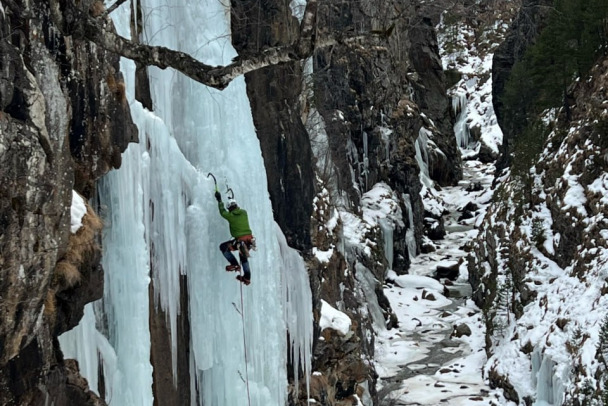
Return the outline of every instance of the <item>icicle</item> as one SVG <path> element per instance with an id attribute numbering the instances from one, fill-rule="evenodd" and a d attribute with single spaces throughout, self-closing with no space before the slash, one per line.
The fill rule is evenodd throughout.
<path id="1" fill-rule="evenodd" d="M 454 113 L 455 116 L 457 116 L 466 108 L 467 104 L 467 100 L 466 93 L 462 91 L 456 91 L 454 95 L 452 97 L 452 109 Z"/>
<path id="2" fill-rule="evenodd" d="M 379 219 L 379 225 L 382 232 L 384 245 L 384 251 L 385 257 L 388 263 L 388 269 L 392 269 L 394 256 L 393 251 L 393 237 L 394 227 L 391 221 L 386 219 Z"/>
<path id="3" fill-rule="evenodd" d="M 276 225 L 276 237 L 280 248 L 283 280 L 283 305 L 285 309 L 285 323 L 289 333 L 291 353 L 290 357 L 293 367 L 293 376 L 298 378 L 300 368 L 306 378 L 307 394 L 310 394 L 309 381 L 311 374 L 311 360 L 313 333 L 312 306 L 312 294 L 309 283 L 308 274 L 304 261 L 296 251 L 288 246 L 285 237 L 277 223 Z M 298 388 L 296 384 L 296 396 Z"/>
<path id="4" fill-rule="evenodd" d="M 368 148 L 368 136 L 367 132 L 363 131 L 362 130 L 363 140 L 363 169 L 362 174 L 365 178 L 365 182 L 364 186 L 366 191 L 368 188 L 368 175 L 369 169 Z"/>
<path id="5" fill-rule="evenodd" d="M 452 106 L 453 110 L 456 115 L 456 121 L 454 125 L 454 128 L 457 144 L 461 148 L 466 148 L 469 146 L 470 138 L 470 131 L 467 123 L 468 115 L 468 104 L 465 92 L 457 92 L 452 97 Z"/>
<path id="6" fill-rule="evenodd" d="M 424 127 L 420 127 L 419 134 L 415 144 L 416 156 L 416 160 L 419 166 L 420 170 L 420 179 L 422 184 L 429 188 L 432 188 L 433 182 L 430 177 L 428 168 L 429 166 L 429 156 L 428 149 L 429 137 L 430 131 Z"/>
<path id="7" fill-rule="evenodd" d="M 403 198 L 404 204 L 406 208 L 408 219 L 408 227 L 406 231 L 406 237 L 405 235 L 406 244 L 410 258 L 414 258 L 416 255 L 416 245 L 414 225 L 413 212 L 410 194 L 402 194 Z"/>

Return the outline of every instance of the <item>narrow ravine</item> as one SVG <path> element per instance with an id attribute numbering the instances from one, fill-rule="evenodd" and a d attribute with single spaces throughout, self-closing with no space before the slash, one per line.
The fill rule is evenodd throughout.
<path id="1" fill-rule="evenodd" d="M 482 369 L 486 359 L 484 348 L 484 330 L 480 311 L 470 299 L 471 287 L 468 282 L 467 259 L 467 245 L 477 234 L 476 225 L 484 216 L 486 207 L 492 196 L 491 184 L 493 179 L 494 165 L 473 161 L 463 161 L 464 176 L 457 186 L 443 188 L 434 194 L 442 202 L 447 212 L 444 218 L 446 234 L 444 238 L 433 242 L 437 250 L 414 257 L 408 274 L 404 276 L 390 275 L 384 290 L 399 321 L 399 327 L 379 334 L 376 343 L 380 374 L 379 395 L 382 405 L 489 405 L 498 395 L 483 382 Z M 437 276 L 437 270 L 454 273 L 449 278 Z"/>

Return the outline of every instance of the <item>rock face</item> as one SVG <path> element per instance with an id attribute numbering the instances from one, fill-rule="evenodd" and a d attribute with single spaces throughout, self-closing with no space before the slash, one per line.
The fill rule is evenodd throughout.
<path id="1" fill-rule="evenodd" d="M 604 57 L 592 70 L 588 80 L 578 81 L 570 87 L 568 96 L 575 101 L 569 122 L 563 110 L 551 125 L 552 130 L 543 152 L 531 172 L 535 178 L 527 184 L 519 180 L 507 181 L 498 192 L 502 198 L 489 208 L 488 217 L 469 261 L 469 272 L 476 302 L 484 311 L 487 329 L 486 346 L 490 359 L 489 376 L 492 383 L 505 389 L 506 396 L 515 401 L 532 394 L 508 378 L 509 367 L 492 357 L 495 345 L 513 346 L 512 350 L 522 352 L 521 362 L 529 362 L 533 372 L 532 352 L 543 361 L 570 351 L 574 364 L 568 367 L 569 375 L 555 378 L 564 382 L 564 405 L 573 399 L 584 404 L 598 394 L 581 394 L 579 387 L 589 377 L 600 376 L 599 360 L 581 357 L 577 334 L 598 323 L 596 315 L 589 320 L 586 314 L 602 312 L 595 304 L 601 302 L 606 291 L 605 268 L 602 258 L 608 250 L 604 228 L 608 205 L 600 190 L 605 190 L 608 167 L 608 143 L 605 136 L 608 125 L 608 110 L 604 102 L 608 96 L 608 60 Z M 543 322 L 549 327 L 533 329 L 525 310 L 543 308 Z M 513 315 L 512 328 L 505 332 L 499 318 L 507 312 Z M 589 294 L 589 308 L 578 314 L 583 294 Z M 576 189 L 581 197 L 578 203 L 572 203 L 568 198 Z M 556 264 L 551 277 L 547 277 L 548 262 Z M 566 279 L 568 290 L 563 288 Z"/>
<path id="2" fill-rule="evenodd" d="M 411 82 L 414 89 L 413 97 L 422 112 L 436 124 L 439 135 L 432 138 L 438 149 L 431 149 L 432 156 L 429 160 L 429 173 L 432 179 L 443 186 L 453 184 L 462 177 L 462 171 L 460 163 L 460 157 L 453 132 L 454 116 L 450 101 L 446 94 L 446 78 L 442 68 L 434 25 L 430 16 L 424 14 L 414 17 L 421 22 L 412 26 L 409 32 L 411 47 L 409 53 L 413 69 L 419 79 Z"/>
<path id="3" fill-rule="evenodd" d="M 361 359 L 373 359 L 372 319 L 360 308 L 367 298 L 379 302 L 389 327 L 395 321 L 381 286 L 387 264 L 380 242 L 367 254 L 338 249 L 326 265 L 311 256 L 312 245 L 326 249 L 343 245 L 338 226 L 335 233 L 323 228 L 336 206 L 360 216 L 361 196 L 378 182 L 385 182 L 399 197 L 402 212 L 411 212 L 412 221 L 397 227 L 394 234 L 395 271 L 406 273 L 410 257 L 405 242 L 406 229 L 412 229 L 419 248 L 423 233 L 424 212 L 420 195 L 420 169 L 415 157 L 417 139 L 424 128 L 429 174 L 440 184 L 454 184 L 462 175 L 452 128 L 453 124 L 432 21 L 423 11 L 405 8 L 397 2 L 364 1 L 356 9 L 347 4 L 322 3 L 319 12 L 319 34 L 352 39 L 318 52 L 311 60 L 313 76 L 302 63 L 285 64 L 250 73 L 246 77 L 252 110 L 268 173 L 268 185 L 277 221 L 293 247 L 302 250 L 309 261 L 316 322 L 322 298 L 352 318 L 352 330 L 345 337 L 331 331 L 316 335 L 314 367 L 324 374 L 318 385 L 319 396 L 329 402 L 345 401 L 366 394 L 368 401 L 377 403 L 374 367 Z M 0 405 L 26 405 L 50 402 L 59 405 L 100 405 L 104 402 L 88 390 L 75 362 L 63 360 L 56 337 L 79 322 L 84 304 L 101 297 L 103 276 L 99 249 L 95 244 L 100 226 L 90 208 L 82 231 L 70 234 L 70 208 L 73 189 L 88 199 L 94 197 L 95 181 L 109 170 L 120 165 L 120 156 L 128 142 L 137 142 L 118 69 L 118 58 L 77 37 L 64 37 L 56 27 L 45 1 L 27 5 L 9 0 L 0 13 L 0 195 L 1 248 L 0 301 Z M 271 0 L 248 5 L 234 0 L 233 38 L 236 49 L 242 54 L 294 41 L 298 26 L 288 0 Z M 324 124 L 328 148 L 322 151 L 331 160 L 331 176 L 319 163 L 322 157 L 315 149 L 308 130 L 314 112 Z M 166 395 L 160 401 L 177 404 L 188 402 L 165 378 L 164 363 L 155 363 L 155 393 Z M 154 312 L 150 321 L 153 339 L 152 358 L 161 358 L 167 347 L 163 314 Z M 380 228 L 368 230 L 369 241 L 383 241 Z M 362 289 L 362 275 L 370 275 L 371 296 Z M 83 10 L 94 9 L 100 4 L 85 0 L 78 3 Z M 182 332 L 188 331 L 187 313 L 179 324 Z M 187 386 L 188 376 L 182 376 L 179 386 Z M 293 404 L 306 402 L 305 398 L 292 399 Z M 137 91 L 145 95 L 144 81 Z M 74 246 L 86 247 L 76 254 Z M 70 25 L 70 15 L 61 22 Z M 188 354 L 180 354 L 180 365 Z M 326 185 L 331 191 L 323 196 Z"/>
<path id="4" fill-rule="evenodd" d="M 262 148 L 275 217 L 293 247 L 304 250 L 305 256 L 310 257 L 310 246 L 326 251 L 342 245 L 339 231 L 324 228 L 336 207 L 359 215 L 362 195 L 378 182 L 385 182 L 400 196 L 408 194 L 410 201 L 400 200 L 402 212 L 412 211 L 413 222 L 396 229 L 394 237 L 395 271 L 405 274 L 409 265 L 409 255 L 405 242 L 406 229 L 413 228 L 418 245 L 422 239 L 424 211 L 420 197 L 420 170 L 416 158 L 416 141 L 421 128 L 426 128 L 429 140 L 429 173 L 440 184 L 454 184 L 462 175 L 453 131 L 453 120 L 433 26 L 430 19 L 418 10 L 405 8 L 394 2 L 362 2 L 358 8 L 346 3 L 320 2 L 318 15 L 317 38 L 332 37 L 345 39 L 338 45 L 317 51 L 308 65 L 293 63 L 265 69 L 245 75 L 254 120 Z M 343 401 L 367 388 L 372 400 L 377 401 L 374 388 L 376 378 L 373 368 L 360 358 L 373 358 L 373 340 L 368 339 L 373 321 L 359 310 L 365 297 L 360 286 L 361 273 L 371 272 L 376 281 L 374 297 L 383 308 L 389 327 L 392 322 L 390 307 L 381 290 L 386 264 L 381 243 L 374 247 L 370 256 L 336 250 L 327 264 L 312 258 L 308 260 L 316 321 L 319 316 L 321 298 L 341 310 L 354 320 L 352 333 L 345 338 L 326 331 L 323 340 L 315 340 L 313 368 L 324 375 L 314 382 L 313 396 L 323 403 Z M 233 42 L 240 55 L 291 42 L 296 38 L 299 22 L 292 16 L 288 0 L 275 0 L 251 4 L 233 1 Z M 380 229 L 370 231 L 368 238 L 376 242 L 382 241 Z M 313 134 L 325 133 L 327 138 L 319 141 Z M 305 398 L 290 401 L 304 404 Z"/>
<path id="5" fill-rule="evenodd" d="M 251 101 L 253 119 L 260 142 L 267 173 L 269 191 L 273 207 L 275 219 L 283 231 L 290 246 L 299 249 L 310 249 L 310 220 L 312 209 L 312 200 L 314 195 L 311 146 L 301 118 L 300 97 L 303 84 L 302 67 L 300 63 L 290 63 L 253 72 L 246 75 L 247 91 Z M 233 45 L 240 55 L 244 55 L 259 52 L 268 47 L 284 45 L 293 42 L 297 35 L 299 24 L 296 18 L 292 16 L 288 1 L 263 1 L 253 4 L 232 0 L 232 19 Z"/>
<path id="6" fill-rule="evenodd" d="M 503 143 L 501 149 L 501 155 L 496 163 L 498 172 L 510 165 L 511 159 L 510 155 L 515 136 L 522 130 L 522 120 L 514 121 L 508 119 L 503 108 L 502 98 L 505 85 L 514 64 L 521 59 L 527 48 L 535 42 L 538 35 L 542 29 L 553 4 L 553 0 L 523 0 L 519 13 L 513 22 L 510 31 L 494 54 L 492 68 L 492 90 L 493 104 L 497 119 L 503 133 Z"/>
<path id="7" fill-rule="evenodd" d="M 387 182 L 397 193 L 410 195 L 414 222 L 395 232 L 395 271 L 404 273 L 410 264 L 405 243 L 405 229 L 413 226 L 418 243 L 423 233 L 423 209 L 420 197 L 419 166 L 415 159 L 416 142 L 422 127 L 426 129 L 430 143 L 428 164 L 431 177 L 441 184 L 453 184 L 462 174 L 453 131 L 453 116 L 450 112 L 435 34 L 429 18 L 414 9 L 402 9 L 400 5 L 387 2 L 381 5 L 365 2 L 364 7 L 351 9 L 347 4 L 340 5 L 329 4 L 320 10 L 320 27 L 331 27 L 326 34 L 338 35 L 345 32 L 360 36 L 359 42 L 322 50 L 315 54 L 313 75 L 314 95 L 310 108 L 318 110 L 322 118 L 328 138 L 328 154 L 336 168 L 332 182 L 336 182 L 338 189 L 346 192 L 349 205 L 356 210 L 362 193 L 368 190 L 377 182 Z M 322 182 L 329 183 L 326 174 L 321 176 Z M 406 203 L 402 201 L 402 210 L 407 213 Z M 386 21 L 395 21 L 395 24 L 386 26 Z"/>
<path id="8" fill-rule="evenodd" d="M 0 166 L 0 219 L 2 232 L 0 236 L 1 265 L 0 284 L 0 404 L 12 405 L 38 404 L 46 399 L 57 404 L 95 404 L 94 396 L 75 377 L 75 367 L 67 367 L 63 362 L 55 336 L 78 323 L 83 304 L 100 296 L 103 277 L 99 265 L 99 253 L 92 247 L 77 261 L 81 278 L 76 286 L 68 286 L 59 279 L 56 267 L 70 253 L 70 209 L 73 189 L 91 198 L 93 182 L 110 168 L 120 166 L 120 154 L 136 136 L 117 76 L 118 59 L 86 43 L 63 37 L 54 29 L 46 2 L 33 2 L 27 10 L 22 3 L 10 2 L 0 14 Z"/>

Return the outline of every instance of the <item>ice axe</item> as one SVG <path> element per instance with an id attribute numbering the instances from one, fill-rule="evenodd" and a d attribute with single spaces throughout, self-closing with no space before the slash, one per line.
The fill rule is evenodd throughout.
<path id="1" fill-rule="evenodd" d="M 229 199 L 234 199 L 234 193 L 232 189 L 227 186 L 227 183 L 226 185 L 226 189 L 227 187 L 226 194 L 228 195 Z M 215 176 L 211 173 L 208 173 L 207 177 L 212 177 L 214 182 L 215 188 L 215 192 L 219 192 L 219 189 L 217 185 L 217 181 Z"/>
<path id="2" fill-rule="evenodd" d="M 225 192 L 229 199 L 234 199 L 234 193 L 232 189 L 228 186 L 228 182 L 226 177 L 225 180 L 226 192 Z"/>
<path id="3" fill-rule="evenodd" d="M 212 177 L 214 182 L 215 188 L 215 192 L 219 192 L 218 186 L 217 185 L 217 181 L 215 177 L 212 173 L 208 173 L 207 177 Z"/>

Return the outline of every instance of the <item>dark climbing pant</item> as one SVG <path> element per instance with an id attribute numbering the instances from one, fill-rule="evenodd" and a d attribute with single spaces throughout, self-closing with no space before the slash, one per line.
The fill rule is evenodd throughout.
<path id="1" fill-rule="evenodd" d="M 223 243 L 218 247 L 224 256 L 229 262 L 232 266 L 238 266 L 239 264 L 236 259 L 232 252 L 233 251 L 238 250 L 240 263 L 244 273 L 244 278 L 250 280 L 251 274 L 247 256 L 242 249 L 239 249 L 241 244 L 243 244 L 246 246 L 247 250 L 251 249 L 252 243 L 251 245 L 250 239 L 244 240 L 232 239 Z"/>

